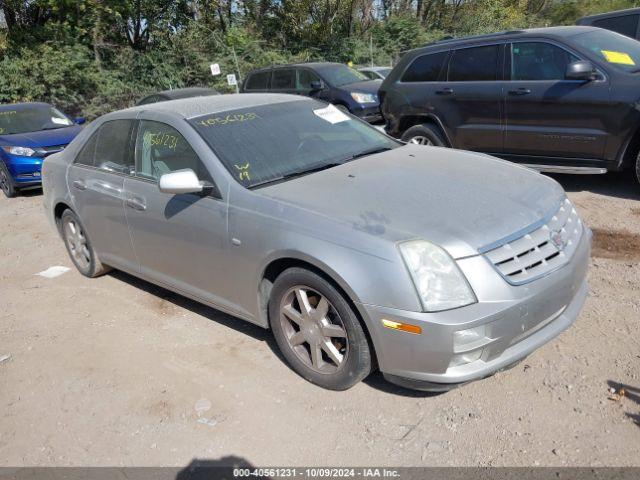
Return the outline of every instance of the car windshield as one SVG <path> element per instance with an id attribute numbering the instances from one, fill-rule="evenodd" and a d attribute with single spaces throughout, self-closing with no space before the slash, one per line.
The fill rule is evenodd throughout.
<path id="1" fill-rule="evenodd" d="M 599 29 L 585 33 L 576 35 L 572 37 L 573 42 L 583 49 L 589 51 L 598 56 L 598 58 L 614 67 L 630 72 L 640 72 L 640 42 L 630 38 L 614 32 L 602 29 Z"/>
<path id="2" fill-rule="evenodd" d="M 326 81 L 331 85 L 335 87 L 338 87 L 351 84 L 362 81 L 369 80 L 367 76 L 360 72 L 345 65 L 340 64 L 338 65 L 331 65 L 322 67 L 319 71 Z"/>
<path id="3" fill-rule="evenodd" d="M 195 118 L 188 120 L 213 150 L 229 172 L 245 187 L 251 188 L 288 179 L 335 166 L 362 156 L 399 147 L 399 143 L 365 123 L 349 116 L 333 106 L 313 100 L 302 100 L 266 105 L 223 112 Z"/>
<path id="4" fill-rule="evenodd" d="M 53 107 L 46 105 L 9 105 L 0 107 L 0 134 L 8 135 L 11 134 L 17 134 L 68 127 L 74 124 L 68 117 L 58 110 Z"/>

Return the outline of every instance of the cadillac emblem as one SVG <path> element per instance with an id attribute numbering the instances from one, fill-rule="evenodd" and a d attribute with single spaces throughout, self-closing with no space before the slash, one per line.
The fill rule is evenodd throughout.
<path id="1" fill-rule="evenodd" d="M 550 240 L 553 245 L 560 251 L 563 251 L 566 246 L 567 242 L 560 231 L 556 230 L 550 232 Z"/>

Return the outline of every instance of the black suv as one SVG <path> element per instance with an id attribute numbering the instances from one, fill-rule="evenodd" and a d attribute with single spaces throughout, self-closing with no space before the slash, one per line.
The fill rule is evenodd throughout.
<path id="1" fill-rule="evenodd" d="M 640 181 L 640 163 L 637 159 L 640 146 L 640 42 L 600 28 L 572 26 L 536 29 L 441 41 L 407 52 L 381 86 L 379 92 L 387 133 L 414 143 L 440 145 L 483 152 L 532 166 L 540 170 L 572 173 L 602 173 L 634 166 Z"/>
<path id="2" fill-rule="evenodd" d="M 295 94 L 310 96 L 333 104 L 345 112 L 349 112 L 371 123 L 382 121 L 377 93 L 382 81 L 370 79 L 362 73 L 343 64 L 326 62 L 318 62 L 290 65 L 274 66 L 250 72 L 246 77 L 241 89 L 243 93 L 267 92 Z"/>
<path id="3" fill-rule="evenodd" d="M 640 8 L 629 9 L 614 11 L 580 18 L 576 23 L 578 25 L 587 25 L 607 29 L 636 39 L 640 39 L 640 31 L 639 27 L 640 19 Z"/>

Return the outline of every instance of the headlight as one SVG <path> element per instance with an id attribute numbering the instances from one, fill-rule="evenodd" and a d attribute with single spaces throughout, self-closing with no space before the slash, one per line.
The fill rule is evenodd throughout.
<path id="1" fill-rule="evenodd" d="M 377 102 L 377 96 L 374 94 L 369 94 L 357 92 L 352 92 L 351 95 L 354 100 L 359 103 L 373 103 Z"/>
<path id="2" fill-rule="evenodd" d="M 434 312 L 461 307 L 477 302 L 476 298 L 465 278 L 455 262 L 442 248 L 423 240 L 414 240 L 399 245 L 402 256 L 411 276 L 425 311 Z"/>
<path id="3" fill-rule="evenodd" d="M 28 147 L 25 147 L 16 146 L 12 147 L 2 147 L 4 151 L 11 154 L 19 156 L 32 156 L 36 154 L 36 151 Z"/>

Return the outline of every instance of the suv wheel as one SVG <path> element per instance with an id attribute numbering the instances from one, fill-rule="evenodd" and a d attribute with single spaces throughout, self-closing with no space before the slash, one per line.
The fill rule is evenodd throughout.
<path id="1" fill-rule="evenodd" d="M 358 318 L 343 296 L 327 281 L 318 275 L 302 268 L 290 268 L 282 273 L 275 281 L 269 301 L 269 315 L 270 325 L 280 350 L 294 371 L 310 382 L 330 390 L 346 390 L 362 380 L 370 373 L 372 366 L 371 352 L 368 341 Z"/>
<path id="2" fill-rule="evenodd" d="M 0 163 L 0 188 L 8 199 L 16 196 L 17 190 L 11 177 L 4 164 Z"/>
<path id="3" fill-rule="evenodd" d="M 424 124 L 422 125 L 416 125 L 406 130 L 402 136 L 402 140 L 408 143 L 431 146 L 445 146 L 445 143 L 439 131 L 431 125 Z"/>
<path id="4" fill-rule="evenodd" d="M 76 214 L 72 211 L 68 209 L 63 212 L 61 219 L 61 229 L 66 248 L 74 264 L 80 273 L 91 278 L 99 276 L 107 272 L 109 268 L 102 265 L 90 243 L 85 230 Z"/>

